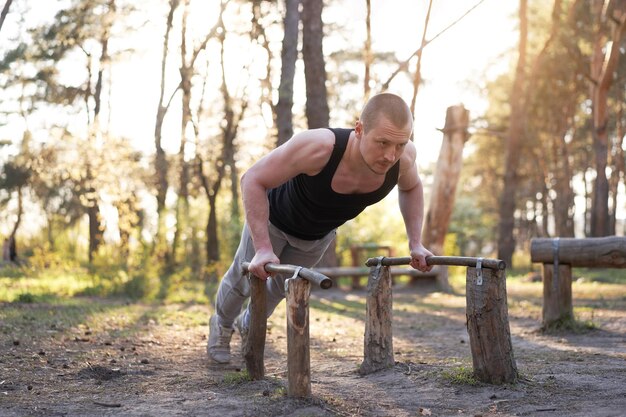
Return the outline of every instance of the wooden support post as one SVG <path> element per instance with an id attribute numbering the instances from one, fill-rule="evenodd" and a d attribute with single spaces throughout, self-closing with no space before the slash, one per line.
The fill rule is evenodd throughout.
<path id="1" fill-rule="evenodd" d="M 364 342 L 364 359 L 359 369 L 359 373 L 363 375 L 394 366 L 395 363 L 393 349 L 392 324 L 392 286 L 390 266 L 371 266 L 368 282 L 368 294 L 366 302 L 366 322 Z"/>
<path id="2" fill-rule="evenodd" d="M 264 378 L 264 350 L 266 337 L 267 321 L 267 303 L 266 282 L 249 273 L 248 275 L 251 290 L 250 305 L 250 325 L 247 339 L 242 347 L 242 351 L 249 376 L 254 380 L 259 380 Z"/>
<path id="3" fill-rule="evenodd" d="M 310 285 L 309 281 L 301 278 L 293 278 L 286 281 L 287 325 L 287 335 L 288 355 L 287 362 L 288 396 L 293 397 L 310 397 L 311 393 L 309 331 L 309 307 Z"/>
<path id="4" fill-rule="evenodd" d="M 543 327 L 547 328 L 560 322 L 574 319 L 572 300 L 572 278 L 571 265 L 567 264 L 558 264 L 558 277 L 554 276 L 555 269 L 553 264 L 543 264 Z"/>
<path id="5" fill-rule="evenodd" d="M 492 384 L 497 384 L 514 382 L 518 375 L 512 347 L 508 317 L 505 270 L 495 270 L 483 268 L 468 267 L 466 285 L 466 309 L 467 325 L 473 362 L 474 375 L 481 381 Z"/>

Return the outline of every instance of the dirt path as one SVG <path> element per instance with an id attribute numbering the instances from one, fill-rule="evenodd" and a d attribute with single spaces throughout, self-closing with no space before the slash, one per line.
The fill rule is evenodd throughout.
<path id="1" fill-rule="evenodd" d="M 209 307 L 196 305 L 148 306 L 101 300 L 81 300 L 77 306 L 53 306 L 42 304 L 0 304 L 0 416 L 160 416 L 164 415 L 233 417 L 246 416 L 626 416 L 626 296 L 576 302 L 599 328 L 583 334 L 544 335 L 538 331 L 540 311 L 537 300 L 509 290 L 510 319 L 515 355 L 521 378 L 517 384 L 500 386 L 470 385 L 471 359 L 465 325 L 464 296 L 400 289 L 394 295 L 394 346 L 396 367 L 362 378 L 355 372 L 362 359 L 364 294 L 337 290 L 313 293 L 311 305 L 312 400 L 290 400 L 285 394 L 286 379 L 284 309 L 281 305 L 270 321 L 266 352 L 266 380 L 254 382 L 241 381 L 242 362 L 236 353 L 233 364 L 224 367 L 209 363 L 205 351 Z M 239 353 L 239 336 L 233 337 L 233 352 Z"/>

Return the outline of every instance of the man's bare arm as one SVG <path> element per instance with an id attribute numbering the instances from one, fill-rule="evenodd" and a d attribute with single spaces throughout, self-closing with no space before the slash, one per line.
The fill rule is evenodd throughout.
<path id="1" fill-rule="evenodd" d="M 417 171 L 415 160 L 416 151 L 412 142 L 410 142 L 404 152 L 401 163 L 401 172 L 398 180 L 399 200 L 399 205 L 404 221 L 408 239 L 411 258 L 411 266 L 422 271 L 428 271 L 433 268 L 427 265 L 425 258 L 434 255 L 424 247 L 421 240 L 424 210 L 423 186 Z"/>
<path id="2" fill-rule="evenodd" d="M 251 234 L 256 253 L 250 264 L 249 271 L 261 278 L 265 278 L 269 275 L 264 268 L 265 264 L 279 262 L 272 248 L 268 230 L 269 214 L 269 203 L 267 197 L 267 191 L 280 185 L 292 178 L 300 174 L 314 175 L 321 171 L 330 157 L 334 144 L 334 135 L 329 129 L 316 129 L 303 132 L 296 135 L 284 144 L 272 151 L 257 162 L 242 176 L 241 185 L 246 221 Z"/>

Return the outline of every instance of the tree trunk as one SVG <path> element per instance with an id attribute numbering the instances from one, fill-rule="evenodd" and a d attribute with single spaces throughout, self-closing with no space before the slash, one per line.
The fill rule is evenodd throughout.
<path id="1" fill-rule="evenodd" d="M 554 172 L 554 184 L 553 188 L 556 192 L 556 196 L 554 200 L 554 205 L 555 235 L 561 237 L 574 237 L 574 216 L 575 194 L 572 187 L 572 169 L 570 163 L 570 157 L 566 140 L 566 136 L 571 127 L 568 125 L 563 128 L 561 132 L 553 138 L 553 160 L 555 161 Z M 572 120 L 569 114 L 565 114 L 563 120 Z"/>
<path id="2" fill-rule="evenodd" d="M 94 260 L 94 256 L 102 242 L 102 226 L 101 217 L 98 204 L 95 198 L 90 200 L 90 204 L 87 209 L 87 211 L 89 222 L 89 247 L 88 256 L 90 265 Z M 92 191 L 95 193 L 95 190 Z"/>
<path id="3" fill-rule="evenodd" d="M 169 45 L 169 35 L 172 28 L 173 16 L 175 11 L 179 4 L 179 0 L 169 0 L 170 8 L 167 18 L 166 29 L 164 37 L 161 62 L 160 93 L 156 117 L 154 134 L 155 142 L 155 162 L 154 160 L 156 182 L 157 218 L 157 227 L 154 246 L 158 256 L 164 258 L 166 264 L 169 263 L 169 259 L 166 238 L 165 209 L 166 197 L 169 185 L 168 180 L 168 161 L 164 150 L 162 146 L 162 128 L 169 105 L 165 104 L 165 89 L 166 67 L 167 58 L 169 54 L 168 43 Z"/>
<path id="4" fill-rule="evenodd" d="M 302 48 L 305 71 L 306 95 L 306 115 L 309 129 L 329 127 L 329 110 L 327 101 L 326 78 L 325 64 L 323 52 L 323 25 L 322 18 L 323 0 L 302 0 L 303 45 Z"/>
<path id="5" fill-rule="evenodd" d="M 584 224 L 584 228 L 585 236 L 591 236 L 591 232 L 590 221 L 592 215 L 591 210 L 592 194 L 591 189 L 590 182 L 587 178 L 587 174 L 589 170 L 588 166 L 584 171 L 584 191 L 585 201 Z M 589 158 L 584 159 L 589 161 Z"/>
<path id="6" fill-rule="evenodd" d="M 363 50 L 364 72 L 364 97 L 363 99 L 365 103 L 369 98 L 371 91 L 370 80 L 371 78 L 370 71 L 373 59 L 372 49 L 371 28 L 371 0 L 366 0 L 366 39 Z"/>
<path id="7" fill-rule="evenodd" d="M 620 49 L 622 40 L 626 34 L 626 11 L 616 9 L 616 15 L 609 16 L 605 14 L 615 12 L 609 7 L 604 7 L 604 0 L 595 0 L 591 2 L 592 14 L 595 18 L 596 29 L 591 62 L 591 76 L 593 81 L 591 85 L 592 114 L 593 128 L 592 132 L 596 177 L 593 190 L 591 218 L 591 235 L 596 237 L 609 235 L 609 211 L 608 207 L 609 191 L 609 186 L 606 174 L 608 151 L 608 93 L 614 78 L 614 73 L 621 55 Z M 606 38 L 603 34 L 603 22 L 612 22 L 615 21 L 616 25 L 611 34 L 611 44 L 604 50 L 606 43 Z"/>
<path id="8" fill-rule="evenodd" d="M 300 4 L 300 0 L 286 0 L 286 12 L 284 20 L 284 35 L 282 44 L 281 63 L 281 77 L 278 92 L 279 99 L 276 106 L 277 126 L 278 136 L 276 146 L 279 146 L 286 142 L 293 134 L 292 112 L 293 102 L 293 86 L 295 74 L 295 66 L 298 54 L 298 39 L 300 15 L 299 8 Z"/>
<path id="9" fill-rule="evenodd" d="M 22 187 L 18 187 L 17 190 L 18 204 L 18 208 L 16 221 L 12 230 L 8 238 L 7 238 L 4 243 L 2 260 L 6 262 L 17 262 L 18 258 L 17 247 L 17 238 L 16 236 L 22 219 L 23 211 L 23 198 Z"/>
<path id="10" fill-rule="evenodd" d="M 461 105 L 448 107 L 446 114 L 445 126 L 443 130 L 444 135 L 436 167 L 429 208 L 426 218 L 423 235 L 424 245 L 436 255 L 443 255 L 443 247 L 454 205 L 456 190 L 463 162 L 462 157 L 464 145 L 468 138 L 469 112 Z"/>
<path id="11" fill-rule="evenodd" d="M 623 149 L 625 132 L 624 133 L 623 118 L 623 101 L 618 104 L 619 108 L 616 120 L 616 129 L 617 133 L 616 138 L 616 142 L 613 147 L 612 164 L 612 174 L 609 182 L 611 197 L 610 217 L 612 234 L 616 234 L 616 220 L 618 208 L 618 199 L 619 185 L 625 174 L 626 156 Z"/>
<path id="12" fill-rule="evenodd" d="M 506 145 L 504 183 L 500 200 L 499 219 L 498 252 L 498 258 L 502 260 L 511 268 L 513 254 L 515 250 L 514 229 L 514 215 L 516 204 L 516 192 L 519 180 L 517 171 L 524 131 L 525 113 L 523 92 L 526 85 L 526 78 L 525 74 L 526 58 L 527 30 L 528 26 L 527 17 L 527 0 L 520 0 L 519 12 L 520 28 L 519 53 L 515 77 L 511 94 L 510 103 L 511 110 L 507 134 Z"/>
<path id="13" fill-rule="evenodd" d="M 207 258 L 207 262 L 214 262 L 219 260 L 219 243 L 217 229 L 216 199 L 215 197 L 209 197 L 209 214 L 206 229 L 207 241 L 206 246 Z"/>
<path id="14" fill-rule="evenodd" d="M 267 107 L 271 110 L 272 120 L 272 126 L 278 127 L 278 118 L 276 106 L 273 100 L 273 93 L 274 89 L 273 80 L 273 61 L 274 53 L 266 32 L 266 24 L 262 21 L 268 16 L 267 8 L 263 8 L 263 0 L 252 0 L 252 17 L 251 21 L 252 27 L 250 34 L 251 40 L 256 41 L 256 43 L 263 47 L 267 56 L 265 67 L 264 76 L 259 79 L 261 89 L 260 98 L 260 103 L 262 108 Z"/>
<path id="15" fill-rule="evenodd" d="M 186 39 L 188 35 L 187 30 L 187 21 L 189 6 L 189 0 L 183 0 L 183 15 L 181 29 L 181 65 L 180 72 L 181 80 L 180 85 L 182 90 L 180 144 L 178 155 L 178 159 L 180 171 L 178 195 L 176 207 L 176 226 L 171 250 L 170 265 L 167 265 L 171 268 L 175 267 L 177 260 L 177 252 L 179 249 L 181 238 L 187 231 L 189 216 L 189 168 L 185 156 L 186 152 L 187 134 L 187 127 L 192 119 L 190 106 L 193 69 L 193 64 L 188 63 Z M 186 254 L 183 254 L 183 258 L 186 258 Z"/>
<path id="16" fill-rule="evenodd" d="M 434 177 L 434 182 L 423 233 L 424 245 L 436 255 L 443 255 L 444 242 L 449 226 L 455 199 L 457 186 L 462 166 L 463 147 L 469 136 L 467 131 L 469 124 L 469 112 L 462 105 L 447 108 L 445 126 L 443 130 L 444 135 Z M 446 268 L 438 275 L 438 286 L 445 291 L 449 290 Z M 410 282 L 414 284 L 418 282 L 418 277 L 413 277 Z"/>
<path id="17" fill-rule="evenodd" d="M 94 112 L 93 123 L 90 128 L 89 138 L 92 142 L 100 131 L 100 125 L 101 101 L 104 69 L 109 63 L 108 50 L 109 30 L 114 19 L 110 18 L 105 26 L 101 40 L 101 54 L 99 60 L 99 67 L 93 96 L 94 102 Z M 91 184 L 86 193 L 88 202 L 87 211 L 89 222 L 89 250 L 88 255 L 89 263 L 92 263 L 94 256 L 102 242 L 103 229 L 102 218 L 99 209 L 99 205 L 97 197 L 97 191 Z M 93 183 L 95 179 L 90 166 L 88 162 L 87 177 L 87 183 Z M 115 10 L 115 0 L 109 0 L 108 5 L 108 13 L 112 15 Z M 90 85 L 87 90 L 91 91 Z"/>

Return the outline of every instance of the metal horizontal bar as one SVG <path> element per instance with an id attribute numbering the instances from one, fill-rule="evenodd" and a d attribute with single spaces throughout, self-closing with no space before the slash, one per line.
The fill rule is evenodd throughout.
<path id="1" fill-rule="evenodd" d="M 366 276 L 370 274 L 370 268 L 353 266 L 346 266 L 342 267 L 317 267 L 313 270 L 332 278 L 334 277 L 351 276 Z M 433 277 L 440 273 L 436 267 L 432 270 L 428 272 L 422 272 L 413 268 L 408 268 L 394 267 L 390 269 L 391 276 L 406 275 L 416 277 L 420 277 L 424 276 Z"/>
<path id="2" fill-rule="evenodd" d="M 476 267 L 478 257 L 439 256 L 430 256 L 426 258 L 427 264 L 432 266 L 437 265 Z M 382 257 L 381 263 L 383 266 L 404 265 L 409 265 L 412 257 Z M 482 258 L 482 267 L 492 269 L 503 270 L 506 268 L 506 264 L 503 260 L 488 258 Z M 367 266 L 377 266 L 380 258 L 369 258 L 366 263 Z"/>
<path id="3" fill-rule="evenodd" d="M 309 269 L 288 264 L 279 264 L 269 263 L 265 265 L 265 270 L 271 273 L 291 274 L 292 276 L 299 267 L 298 276 L 307 280 L 312 283 L 317 285 L 323 289 L 328 289 L 332 287 L 333 281 L 328 277 L 316 271 Z M 243 269 L 247 273 L 250 264 L 248 261 L 241 264 Z"/>

